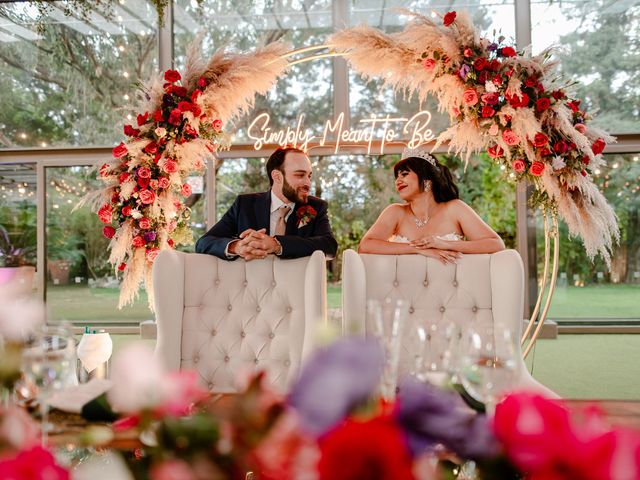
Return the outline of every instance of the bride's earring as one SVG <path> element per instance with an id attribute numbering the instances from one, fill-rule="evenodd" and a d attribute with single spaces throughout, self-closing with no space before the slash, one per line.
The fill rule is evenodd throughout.
<path id="1" fill-rule="evenodd" d="M 423 183 L 423 191 L 426 193 L 430 191 L 431 189 L 431 182 L 430 182 L 426 180 Z"/>

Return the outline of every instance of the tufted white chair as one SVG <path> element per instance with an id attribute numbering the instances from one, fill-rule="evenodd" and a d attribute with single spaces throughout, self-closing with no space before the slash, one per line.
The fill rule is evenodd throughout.
<path id="1" fill-rule="evenodd" d="M 158 255 L 153 268 L 157 336 L 156 353 L 168 369 L 193 369 L 198 372 L 202 382 L 211 392 L 228 393 L 237 391 L 239 377 L 258 369 L 266 371 L 273 386 L 283 391 L 294 378 L 304 357 L 313 349 L 313 339 L 317 324 L 326 320 L 326 267 L 324 254 L 318 250 L 310 257 L 283 260 L 274 256 L 248 262 L 243 260 L 225 261 L 210 255 L 163 251 Z"/>
<path id="2" fill-rule="evenodd" d="M 552 397 L 558 396 L 530 376 L 522 357 L 519 343 L 523 322 L 524 276 L 521 258 L 515 250 L 507 250 L 492 254 L 466 254 L 454 265 L 444 265 L 438 260 L 418 255 L 387 255 L 359 254 L 352 250 L 346 250 L 343 256 L 342 290 L 343 300 L 343 332 L 349 334 L 366 332 L 365 312 L 367 299 L 403 299 L 409 301 L 409 314 L 402 339 L 400 365 L 400 375 L 407 373 L 411 370 L 416 343 L 411 334 L 422 318 L 444 330 L 453 321 L 464 331 L 466 326 L 472 326 L 482 332 L 510 328 L 515 339 L 516 351 L 520 360 L 515 388 L 534 390 Z"/>

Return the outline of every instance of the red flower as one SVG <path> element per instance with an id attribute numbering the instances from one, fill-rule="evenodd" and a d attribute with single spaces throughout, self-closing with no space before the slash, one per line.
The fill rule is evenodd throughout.
<path id="1" fill-rule="evenodd" d="M 145 124 L 146 123 L 149 116 L 149 112 L 145 112 L 144 114 L 138 114 L 137 117 L 137 122 L 138 126 L 141 126 Z"/>
<path id="2" fill-rule="evenodd" d="M 164 90 L 168 93 L 172 93 L 180 97 L 184 97 L 187 95 L 187 91 L 185 87 L 174 85 L 168 85 L 168 87 Z"/>
<path id="3" fill-rule="evenodd" d="M 150 178 L 138 177 L 137 181 L 137 185 L 142 189 L 145 189 L 149 186 L 150 182 Z"/>
<path id="4" fill-rule="evenodd" d="M 167 243 L 172 249 L 174 246 L 174 241 L 172 239 L 169 239 L 168 238 Z"/>
<path id="5" fill-rule="evenodd" d="M 466 58 L 470 58 L 473 54 L 473 52 L 471 48 L 468 47 L 463 50 L 463 56 Z"/>
<path id="6" fill-rule="evenodd" d="M 169 82 L 173 83 L 178 81 L 182 78 L 179 72 L 175 70 L 167 70 L 164 74 L 164 79 L 168 82 Z"/>
<path id="7" fill-rule="evenodd" d="M 150 178 L 151 176 L 151 172 L 149 168 L 145 167 L 140 167 L 139 169 L 138 167 L 137 173 L 138 177 L 143 178 Z"/>
<path id="8" fill-rule="evenodd" d="M 197 89 L 193 91 L 191 95 L 191 102 L 195 103 L 200 96 L 203 92 L 201 90 Z"/>
<path id="9" fill-rule="evenodd" d="M 526 169 L 526 164 L 524 160 L 522 159 L 517 159 L 512 162 L 512 167 L 515 172 L 518 173 L 524 172 Z"/>
<path id="10" fill-rule="evenodd" d="M 605 141 L 601 138 L 599 138 L 593 143 L 591 148 L 594 155 L 597 155 L 603 152 L 606 145 Z"/>
<path id="11" fill-rule="evenodd" d="M 492 106 L 497 104 L 499 100 L 499 96 L 498 93 L 493 92 L 490 92 L 482 94 L 481 98 L 482 102 L 488 105 Z"/>
<path id="12" fill-rule="evenodd" d="M 533 87 L 538 83 L 536 78 L 533 76 L 529 76 L 525 81 L 525 86 L 528 87 Z"/>
<path id="13" fill-rule="evenodd" d="M 551 93 L 552 97 L 557 100 L 560 100 L 566 97 L 566 94 L 561 90 L 556 90 L 552 92 Z"/>
<path id="14" fill-rule="evenodd" d="M 456 19 L 457 13 L 454 11 L 450 11 L 445 14 L 443 20 L 444 26 L 449 26 L 454 23 L 455 19 Z"/>
<path id="15" fill-rule="evenodd" d="M 164 172 L 169 174 L 174 173 L 179 170 L 178 169 L 178 163 L 170 159 L 167 159 L 163 167 Z"/>
<path id="16" fill-rule="evenodd" d="M 70 477 L 69 472 L 57 464 L 52 454 L 47 450 L 40 446 L 36 446 L 29 450 L 20 451 L 14 458 L 8 458 L 4 457 L 0 462 L 0 479 L 7 480 L 19 479 L 24 480 L 68 480 Z"/>
<path id="17" fill-rule="evenodd" d="M 185 197 L 189 197 L 192 193 L 192 189 L 190 185 L 185 183 L 185 184 L 182 185 L 181 190 L 181 195 Z"/>
<path id="18" fill-rule="evenodd" d="M 580 100 L 574 100 L 572 101 L 567 103 L 566 105 L 571 109 L 573 113 L 578 113 L 579 111 Z"/>
<path id="19" fill-rule="evenodd" d="M 149 218 L 145 217 L 142 217 L 138 222 L 138 224 L 139 228 L 147 230 L 151 228 L 151 222 Z"/>
<path id="20" fill-rule="evenodd" d="M 529 96 L 525 93 L 521 93 L 521 96 L 519 97 L 516 95 L 507 98 L 508 100 L 510 105 L 514 108 L 518 108 L 527 107 L 529 103 Z"/>
<path id="21" fill-rule="evenodd" d="M 169 187 L 170 183 L 169 179 L 168 178 L 163 176 L 158 179 L 158 187 L 162 189 L 165 189 Z"/>
<path id="22" fill-rule="evenodd" d="M 588 165 L 589 165 L 590 161 L 590 159 L 588 155 L 584 155 L 581 160 L 583 164 Z"/>
<path id="23" fill-rule="evenodd" d="M 156 197 L 154 192 L 146 189 L 140 191 L 139 194 L 140 201 L 144 204 L 152 204 L 155 200 Z"/>
<path id="24" fill-rule="evenodd" d="M 130 216 L 131 214 L 132 209 L 131 206 L 127 205 L 126 205 L 122 208 L 121 213 L 122 215 L 126 217 L 126 216 Z"/>
<path id="25" fill-rule="evenodd" d="M 190 111 L 192 110 L 194 106 L 191 102 L 182 101 L 178 103 L 177 107 L 181 112 Z"/>
<path id="26" fill-rule="evenodd" d="M 550 107 L 551 103 L 549 98 L 545 97 L 541 97 L 543 98 L 539 98 L 536 102 L 536 109 L 538 112 L 542 112 L 546 110 Z"/>
<path id="27" fill-rule="evenodd" d="M 194 138 L 198 137 L 198 133 L 191 125 L 187 124 L 184 129 L 184 135 Z"/>
<path id="28" fill-rule="evenodd" d="M 553 145 L 553 151 L 558 154 L 561 155 L 567 152 L 569 148 L 568 144 L 564 141 L 560 140 Z"/>
<path id="29" fill-rule="evenodd" d="M 138 235 L 139 236 L 135 236 L 132 240 L 132 243 L 133 247 L 139 248 L 145 246 L 145 241 L 142 236 Z"/>
<path id="30" fill-rule="evenodd" d="M 200 79 L 199 77 L 198 83 L 197 81 L 198 86 L 203 88 L 207 86 L 208 84 L 207 80 L 205 78 L 201 77 Z"/>
<path id="31" fill-rule="evenodd" d="M 485 118 L 493 116 L 495 114 L 495 110 L 490 106 L 486 105 L 482 107 L 482 109 L 481 116 Z"/>
<path id="32" fill-rule="evenodd" d="M 176 108 L 171 111 L 169 119 L 169 123 L 173 125 L 179 125 L 182 121 L 182 111 L 178 108 Z"/>
<path id="33" fill-rule="evenodd" d="M 153 154 L 157 153 L 158 149 L 158 145 L 156 142 L 152 141 L 151 141 L 144 147 L 144 151 L 149 154 Z"/>
<path id="34" fill-rule="evenodd" d="M 584 170 L 581 171 L 582 176 L 586 177 L 587 176 L 587 172 Z"/>
<path id="35" fill-rule="evenodd" d="M 154 112 L 154 119 L 157 123 L 158 122 L 164 121 L 163 111 L 160 109 Z"/>
<path id="36" fill-rule="evenodd" d="M 103 228 L 103 236 L 109 239 L 113 238 L 114 234 L 115 236 L 116 231 L 114 227 L 108 225 L 104 227 Z"/>
<path id="37" fill-rule="evenodd" d="M 541 157 L 550 156 L 552 152 L 547 148 L 545 146 L 538 151 Z"/>
<path id="38" fill-rule="evenodd" d="M 543 133 L 540 132 L 535 134 L 534 138 L 533 143 L 535 147 L 541 147 L 546 146 L 549 140 L 547 136 Z"/>
<path id="39" fill-rule="evenodd" d="M 146 251 L 146 258 L 149 262 L 153 263 L 155 260 L 160 251 L 159 249 L 155 248 L 148 248 Z"/>
<path id="40" fill-rule="evenodd" d="M 120 271 L 124 271 L 126 267 L 126 263 L 122 262 L 118 267 L 119 272 Z"/>
<path id="41" fill-rule="evenodd" d="M 306 205 L 301 207 L 296 211 L 297 219 L 297 227 L 301 228 L 309 223 L 317 216 L 317 212 L 311 205 Z"/>
<path id="42" fill-rule="evenodd" d="M 512 57 L 516 56 L 516 51 L 513 47 L 509 46 L 505 46 L 507 47 L 503 47 L 501 50 L 502 55 L 506 57 Z"/>
<path id="43" fill-rule="evenodd" d="M 135 137 L 139 135 L 141 130 L 133 128 L 133 127 L 134 126 L 126 124 L 123 129 L 126 136 L 130 136 Z"/>
<path id="44" fill-rule="evenodd" d="M 121 184 L 125 182 L 129 179 L 130 175 L 130 173 L 126 172 L 124 172 L 119 175 L 119 181 Z"/>
<path id="45" fill-rule="evenodd" d="M 488 152 L 489 156 L 495 159 L 502 157 L 504 153 L 504 151 L 501 146 L 495 145 L 491 147 L 490 146 L 487 150 L 487 154 Z"/>
<path id="46" fill-rule="evenodd" d="M 430 71 L 434 69 L 436 65 L 436 61 L 432 58 L 428 58 L 424 60 L 422 64 L 424 69 L 428 71 Z"/>
<path id="47" fill-rule="evenodd" d="M 582 123 L 578 123 L 574 126 L 576 130 L 582 134 L 584 134 L 586 131 L 586 126 Z"/>
<path id="48" fill-rule="evenodd" d="M 513 131 L 509 129 L 505 129 L 502 134 L 502 138 L 507 145 L 512 146 L 518 145 L 520 141 L 520 139 Z"/>
<path id="49" fill-rule="evenodd" d="M 474 69 L 478 71 L 481 71 L 486 68 L 488 63 L 486 59 L 483 57 L 478 57 L 474 62 Z"/>
<path id="50" fill-rule="evenodd" d="M 499 60 L 495 59 L 493 59 L 488 65 L 488 69 L 492 70 L 493 71 L 498 71 L 500 67 L 501 64 Z"/>
<path id="51" fill-rule="evenodd" d="M 99 218 L 103 223 L 107 224 L 111 224 L 112 220 L 112 215 L 113 211 L 111 205 L 109 204 L 105 204 L 99 209 L 98 214 Z"/>
<path id="52" fill-rule="evenodd" d="M 409 480 L 414 478 L 412 471 L 412 463 L 402 431 L 392 419 L 387 417 L 379 417 L 365 422 L 361 422 L 354 420 L 347 420 L 339 427 L 322 438 L 319 443 L 321 455 L 318 465 L 319 480 L 326 480 L 399 479 Z"/>
<path id="53" fill-rule="evenodd" d="M 125 156 L 128 152 L 127 148 L 125 144 L 121 142 L 118 146 L 114 147 L 112 151 L 112 154 L 114 158 L 121 158 Z"/>
<path id="54" fill-rule="evenodd" d="M 541 176 L 545 168 L 545 164 L 539 161 L 535 161 L 531 166 L 530 169 L 530 173 L 535 176 Z"/>
<path id="55" fill-rule="evenodd" d="M 222 130 L 223 126 L 223 124 L 221 120 L 217 119 L 213 121 L 212 125 L 213 129 L 217 131 L 218 132 Z"/>

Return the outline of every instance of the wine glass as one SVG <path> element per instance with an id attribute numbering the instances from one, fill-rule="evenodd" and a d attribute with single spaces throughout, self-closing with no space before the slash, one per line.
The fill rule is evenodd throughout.
<path id="1" fill-rule="evenodd" d="M 42 418 L 42 444 L 46 446 L 48 433 L 52 430 L 52 425 L 48 423 L 48 401 L 54 392 L 69 385 L 75 356 L 75 345 L 72 334 L 69 329 L 63 326 L 45 325 L 37 331 L 23 352 L 22 359 L 22 370 L 26 381 L 37 388 L 37 396 Z"/>
<path id="2" fill-rule="evenodd" d="M 492 415 L 497 401 L 501 395 L 513 385 L 517 367 L 515 342 L 512 332 L 507 329 L 481 328 L 470 330 L 466 336 L 466 341 L 461 345 L 459 375 L 461 383 L 470 396 L 485 404 L 487 413 Z"/>
<path id="3" fill-rule="evenodd" d="M 455 334 L 455 327 L 453 323 L 442 324 L 419 321 L 415 326 L 415 336 L 413 340 L 414 375 L 419 381 L 428 382 L 437 386 L 443 386 L 450 380 L 453 366 L 454 354 L 453 342 Z"/>
<path id="4" fill-rule="evenodd" d="M 367 329 L 379 342 L 384 352 L 385 360 L 381 380 L 380 390 L 381 396 L 384 400 L 390 402 L 395 399 L 396 392 L 401 340 L 402 336 L 402 327 L 406 322 L 408 314 L 408 303 L 401 299 L 394 301 L 387 299 L 382 301 L 372 300 L 367 301 Z"/>

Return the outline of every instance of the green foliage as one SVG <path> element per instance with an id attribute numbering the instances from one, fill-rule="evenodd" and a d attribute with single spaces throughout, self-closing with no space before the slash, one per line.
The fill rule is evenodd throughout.
<path id="1" fill-rule="evenodd" d="M 25 200 L 11 206 L 5 204 L 0 207 L 0 266 L 9 267 L 16 267 L 26 265 L 36 265 L 36 207 Z"/>

